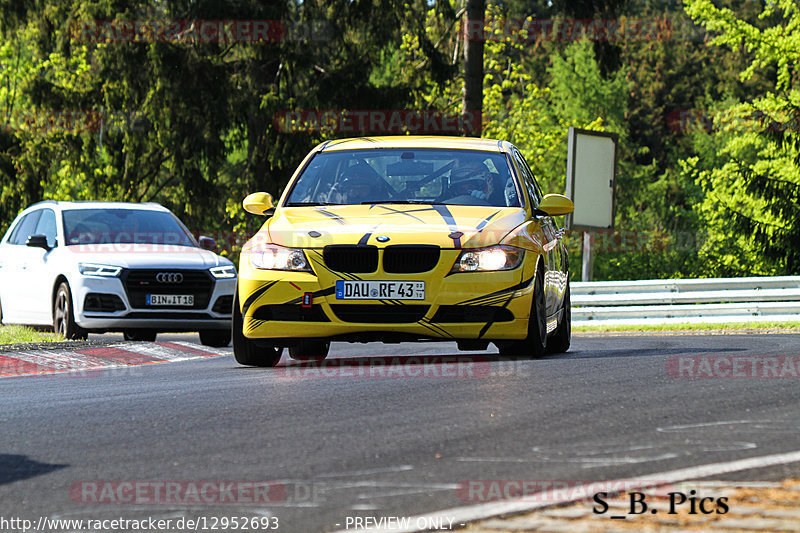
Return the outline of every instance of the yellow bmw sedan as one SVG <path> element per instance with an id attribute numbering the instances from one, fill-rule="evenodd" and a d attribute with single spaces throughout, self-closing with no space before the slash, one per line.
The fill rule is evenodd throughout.
<path id="1" fill-rule="evenodd" d="M 362 342 L 455 341 L 461 350 L 482 350 L 494 343 L 503 355 L 527 357 L 567 351 L 571 339 L 568 257 L 553 217 L 570 213 L 574 206 L 568 198 L 557 194 L 543 195 L 526 161 L 516 147 L 506 141 L 448 137 L 405 136 L 328 141 L 314 148 L 301 163 L 276 205 L 268 193 L 253 193 L 243 201 L 247 212 L 270 217 L 242 249 L 231 331 L 235 358 L 242 365 L 275 366 L 285 347 L 296 360 L 321 360 L 327 356 L 331 341 Z"/>

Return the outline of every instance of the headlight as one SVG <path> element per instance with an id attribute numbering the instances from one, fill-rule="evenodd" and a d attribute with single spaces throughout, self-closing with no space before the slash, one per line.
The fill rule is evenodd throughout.
<path id="1" fill-rule="evenodd" d="M 301 249 L 288 248 L 276 245 L 263 245 L 249 253 L 250 263 L 257 269 L 313 272 L 312 271 L 304 253 Z"/>
<path id="2" fill-rule="evenodd" d="M 85 263 L 79 263 L 78 266 L 79 271 L 82 275 L 89 276 L 112 277 L 118 277 L 122 269 L 123 268 L 115 266 Z"/>
<path id="3" fill-rule="evenodd" d="M 234 265 L 230 265 L 226 266 L 222 266 L 211 268 L 210 272 L 214 278 L 219 279 L 228 279 L 236 277 L 236 271 Z"/>
<path id="4" fill-rule="evenodd" d="M 524 250 L 515 247 L 500 245 L 481 249 L 463 250 L 452 268 L 451 272 L 470 272 L 511 270 L 518 267 L 521 263 L 524 257 Z"/>

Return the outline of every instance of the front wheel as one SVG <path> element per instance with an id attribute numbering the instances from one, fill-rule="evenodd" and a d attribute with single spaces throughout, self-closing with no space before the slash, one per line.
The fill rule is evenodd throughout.
<path id="1" fill-rule="evenodd" d="M 225 347 L 229 345 L 232 337 L 231 330 L 201 330 L 199 333 L 201 344 L 212 347 Z"/>
<path id="2" fill-rule="evenodd" d="M 54 332 L 70 340 L 86 340 L 88 337 L 88 332 L 75 323 L 74 316 L 71 293 L 68 283 L 64 282 L 59 285 L 54 303 L 53 320 L 53 324 Z"/>
<path id="3" fill-rule="evenodd" d="M 555 332 L 547 341 L 547 353 L 554 354 L 566 352 L 569 349 L 571 340 L 571 305 L 569 281 L 567 281 L 563 302 L 561 317 Z"/>
<path id="4" fill-rule="evenodd" d="M 240 364 L 248 366 L 269 367 L 274 367 L 280 359 L 282 352 L 282 348 L 278 347 L 259 347 L 256 342 L 245 337 L 243 333 L 243 320 L 240 308 L 237 288 L 233 306 L 232 327 L 231 333 L 233 344 L 233 349 L 235 360 Z"/>
<path id="5" fill-rule="evenodd" d="M 544 291 L 544 275 L 543 266 L 539 264 L 536 271 L 531 310 L 528 325 L 528 333 L 526 339 L 519 341 L 510 341 L 502 343 L 498 346 L 500 354 L 504 356 L 521 357 L 537 357 L 545 354 L 547 341 L 545 296 Z"/>
<path id="6" fill-rule="evenodd" d="M 321 361 L 325 359 L 329 352 L 330 342 L 313 339 L 302 339 L 299 343 L 289 348 L 289 354 L 291 358 L 300 361 Z"/>

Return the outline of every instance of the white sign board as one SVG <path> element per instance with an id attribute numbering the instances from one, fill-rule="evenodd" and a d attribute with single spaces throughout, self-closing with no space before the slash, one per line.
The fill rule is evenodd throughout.
<path id="1" fill-rule="evenodd" d="M 570 127 L 568 138 L 567 171 L 567 181 L 566 194 L 575 204 L 575 211 L 566 217 L 566 228 L 572 230 L 613 229 L 614 217 L 614 189 L 616 165 L 616 153 L 617 135 L 612 133 L 590 131 Z"/>

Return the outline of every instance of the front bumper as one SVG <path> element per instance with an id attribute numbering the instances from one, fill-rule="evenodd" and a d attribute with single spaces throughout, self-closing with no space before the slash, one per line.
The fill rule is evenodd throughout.
<path id="1" fill-rule="evenodd" d="M 120 278 L 83 277 L 77 282 L 71 283 L 76 322 L 82 328 L 95 331 L 108 331 L 145 328 L 166 332 L 197 331 L 203 329 L 225 329 L 230 328 L 231 319 L 230 310 L 226 309 L 221 313 L 221 305 L 215 306 L 221 298 L 227 296 L 231 301 L 235 291 L 236 278 L 214 280 L 207 307 L 196 309 L 168 309 L 164 308 L 152 309 L 133 306 Z M 106 298 L 112 296 L 118 298 L 124 308 L 112 311 L 103 311 L 86 308 L 87 295 L 102 295 Z"/>
<path id="2" fill-rule="evenodd" d="M 432 271 L 413 274 L 390 274 L 380 270 L 367 274 L 342 274 L 325 269 L 319 257 L 307 253 L 316 274 L 297 272 L 271 271 L 255 269 L 248 262 L 244 253 L 239 272 L 239 298 L 243 319 L 243 333 L 249 339 L 273 339 L 276 343 L 289 344 L 296 338 L 331 338 L 345 340 L 398 340 L 431 339 L 451 340 L 472 339 L 497 340 L 517 340 L 526 338 L 531 305 L 537 254 L 527 253 L 523 264 L 512 271 L 448 274 L 460 250 L 442 250 L 440 261 Z M 335 298 L 335 281 L 355 278 L 367 281 L 426 281 L 426 300 L 344 300 Z M 304 298 L 309 306 L 303 307 Z"/>

